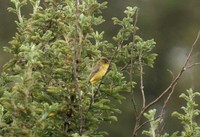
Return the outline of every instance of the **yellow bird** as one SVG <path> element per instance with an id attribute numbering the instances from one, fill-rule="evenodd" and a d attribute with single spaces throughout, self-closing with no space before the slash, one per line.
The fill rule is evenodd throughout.
<path id="1" fill-rule="evenodd" d="M 89 76 L 88 80 L 92 85 L 100 81 L 102 78 L 106 73 L 109 67 L 109 62 L 107 58 L 104 57 L 102 58 L 98 61 L 96 65 L 92 70 Z"/>
<path id="2" fill-rule="evenodd" d="M 92 97 L 91 99 L 93 100 L 91 100 L 94 104 L 94 91 L 93 84 L 94 84 L 100 81 L 106 73 L 109 67 L 109 63 L 110 64 L 108 59 L 104 57 L 100 59 L 92 70 L 89 76 L 88 81 L 89 82 L 92 84 Z"/>

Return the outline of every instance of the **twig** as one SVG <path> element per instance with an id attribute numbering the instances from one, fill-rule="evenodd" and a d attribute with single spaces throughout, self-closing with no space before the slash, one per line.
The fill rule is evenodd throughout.
<path id="1" fill-rule="evenodd" d="M 130 71 L 130 75 L 131 89 L 132 97 L 131 101 L 132 99 L 134 109 L 137 116 L 136 115 L 135 122 L 136 120 L 132 136 L 134 136 L 132 137 L 136 136 L 137 133 L 135 132 L 140 123 L 140 119 L 138 119 L 138 112 L 134 98 L 134 91 L 132 83 L 133 79 L 133 63 L 134 65 L 133 58 L 133 50 L 135 43 L 136 28 L 137 20 L 138 20 L 139 8 L 137 8 L 136 12 L 134 25 L 133 38 L 133 44 L 131 50 L 131 64 Z"/>
<path id="2" fill-rule="evenodd" d="M 158 119 L 159 118 L 161 117 L 159 116 L 158 116 L 152 120 L 148 120 L 144 122 L 137 127 L 138 130 L 148 123 L 149 123 Z"/>
<path id="3" fill-rule="evenodd" d="M 200 63 L 195 63 L 190 65 L 184 68 L 186 69 L 186 70 L 198 65 L 200 65 Z"/>
<path id="4" fill-rule="evenodd" d="M 143 77 L 143 67 L 141 59 L 142 59 L 142 52 L 140 52 L 139 55 L 139 59 L 140 73 L 140 88 L 142 95 L 142 101 L 143 101 L 142 105 L 143 103 L 142 108 L 146 107 L 145 106 L 145 97 L 144 90 Z"/>
<path id="5" fill-rule="evenodd" d="M 164 103 L 162 108 L 161 111 L 160 115 L 162 119 L 164 112 L 165 107 L 166 109 L 167 104 L 169 101 L 169 100 L 174 92 L 176 90 L 174 90 L 177 84 L 177 81 L 172 88 L 171 91 L 168 96 Z"/>
<path id="6" fill-rule="evenodd" d="M 75 13 L 76 14 L 75 21 L 75 32 L 74 47 L 74 52 L 73 67 L 73 73 L 75 81 L 75 90 L 77 94 L 78 92 L 79 98 L 79 107 L 80 119 L 79 134 L 82 135 L 83 127 L 83 119 L 82 104 L 82 99 L 81 90 L 79 90 L 78 77 L 77 69 L 78 65 L 77 63 L 78 59 L 78 54 L 79 50 L 78 52 L 79 46 L 78 48 L 79 44 L 79 41 L 78 43 L 79 38 L 79 34 L 78 30 L 79 26 L 78 20 L 79 16 L 79 7 L 80 1 L 78 0 L 76 0 L 75 5 L 76 10 Z"/>
<path id="7" fill-rule="evenodd" d="M 125 70 L 129 65 L 129 63 L 126 63 L 120 70 L 121 72 Z"/>
<path id="8" fill-rule="evenodd" d="M 176 90 L 174 90 L 177 84 L 177 81 L 172 88 L 171 91 L 168 96 L 164 103 L 160 113 L 160 119 L 164 119 L 163 118 L 164 114 L 164 111 L 169 101 L 169 100 L 174 92 Z M 159 124 L 160 125 L 162 125 L 162 120 L 161 120 Z M 161 129 L 160 132 L 161 133 L 163 129 Z M 161 127 L 163 126 L 158 126 Z"/>
<path id="9" fill-rule="evenodd" d="M 136 116 L 138 113 L 135 100 L 133 99 L 135 98 L 131 98 L 132 104 L 133 104 L 133 108 L 135 112 Z"/>
<path id="10" fill-rule="evenodd" d="M 171 74 L 172 78 L 172 81 L 175 77 L 173 73 L 170 69 L 169 69 L 166 70 Z"/>
<path id="11" fill-rule="evenodd" d="M 130 75 L 131 89 L 131 93 L 132 97 L 131 98 L 135 112 L 136 116 L 138 113 L 138 112 L 135 101 L 134 96 L 134 91 L 133 86 L 134 88 L 133 81 L 133 72 L 134 74 L 133 69 L 134 62 L 133 57 L 133 49 L 135 45 L 135 37 L 137 29 L 136 28 L 137 22 L 138 20 L 139 8 L 137 8 L 135 18 L 134 25 L 134 29 L 132 39 L 133 37 L 132 44 L 133 42 L 131 49 L 131 61 L 130 65 L 131 63 L 130 70 Z"/>
<path id="12" fill-rule="evenodd" d="M 161 134 L 163 131 L 166 124 L 167 123 L 163 123 L 163 125 L 161 126 L 159 131 L 158 134 Z M 162 121 L 162 120 L 161 119 L 161 121 Z"/>

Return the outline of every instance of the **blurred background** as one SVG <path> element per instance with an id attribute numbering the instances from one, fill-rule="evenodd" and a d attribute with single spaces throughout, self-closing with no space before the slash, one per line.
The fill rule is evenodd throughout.
<path id="1" fill-rule="evenodd" d="M 123 18 L 125 7 L 134 5 L 139 6 L 140 10 L 139 12 L 138 27 L 141 29 L 137 32 L 144 40 L 153 39 L 157 42 L 154 52 L 159 53 L 153 69 L 149 68 L 145 68 L 144 83 L 147 102 L 151 101 L 161 94 L 171 81 L 173 77 L 169 70 L 176 76 L 184 61 L 192 44 L 193 43 L 200 28 L 200 1 L 196 0 L 144 0 L 108 0 L 108 8 L 102 12 L 106 22 L 97 28 L 102 31 L 105 30 L 105 37 L 107 40 L 111 40 L 113 35 L 117 33 L 117 28 L 113 26 L 111 18 L 114 17 Z M 172 133 L 173 131 L 182 130 L 176 117 L 171 117 L 171 113 L 174 111 L 181 111 L 180 107 L 185 103 L 183 100 L 178 98 L 179 94 L 185 91 L 191 87 L 195 91 L 200 91 L 200 86 L 199 82 L 200 78 L 200 65 L 185 72 L 175 90 L 175 93 L 172 97 L 166 109 L 164 132 Z M 121 105 L 117 104 L 122 111 L 122 113 L 118 115 L 118 122 L 117 122 L 111 124 L 103 123 L 100 128 L 109 132 L 109 137 L 130 137 L 132 134 L 135 117 L 131 100 L 130 93 L 123 93 L 127 98 Z M 0 71 L 2 71 L 2 67 L 12 56 L 3 51 L 3 46 L 9 46 L 8 42 L 12 39 L 16 31 L 16 24 L 13 22 L 18 18 L 13 14 L 8 12 L 7 8 L 12 5 L 8 0 L 1 0 L 0 3 Z M 200 42 L 198 42 L 194 50 L 193 55 L 190 61 L 191 64 L 195 62 L 200 62 Z M 136 85 L 135 93 L 135 97 L 137 104 L 141 104 L 141 95 L 139 89 L 139 85 Z M 162 107 L 162 100 L 159 104 L 153 106 L 158 109 Z M 23 9 L 23 13 L 27 14 L 29 10 L 28 7 Z M 200 103 L 200 98 L 196 101 Z M 148 128 L 147 124 L 144 128 Z"/>

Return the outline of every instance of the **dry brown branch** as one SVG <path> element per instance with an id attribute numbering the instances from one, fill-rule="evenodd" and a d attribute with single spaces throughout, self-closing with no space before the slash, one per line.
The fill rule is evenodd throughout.
<path id="1" fill-rule="evenodd" d="M 143 77 L 143 71 L 142 58 L 142 52 L 140 52 L 139 55 L 139 59 L 140 73 L 140 88 L 142 95 L 142 99 L 143 103 L 142 104 L 142 108 L 146 107 L 145 106 L 145 101 L 146 103 L 145 98 L 144 90 Z"/>
<path id="2" fill-rule="evenodd" d="M 165 107 L 166 109 L 167 104 L 169 101 L 169 100 L 174 92 L 176 90 L 174 90 L 177 84 L 177 81 L 172 88 L 171 91 L 168 96 L 163 105 L 162 109 L 161 110 L 161 114 L 160 115 L 162 119 L 164 112 Z"/>
<path id="3" fill-rule="evenodd" d="M 135 44 L 135 40 L 136 30 L 137 32 L 136 27 L 138 19 L 139 9 L 140 8 L 137 8 L 134 22 L 134 30 L 132 35 L 133 35 L 132 45 L 131 50 L 131 57 L 130 70 L 129 74 L 130 74 L 131 90 L 132 96 L 131 100 L 133 104 L 133 106 L 136 114 L 137 116 L 138 112 L 135 101 L 134 96 L 134 91 L 133 86 L 134 88 L 133 81 L 133 72 L 134 74 L 133 69 L 134 62 L 133 57 L 133 51 Z"/>
<path id="4" fill-rule="evenodd" d="M 177 81 L 172 88 L 171 91 L 168 96 L 166 100 L 165 100 L 162 108 L 159 116 L 161 120 L 159 124 L 160 126 L 158 127 L 162 127 L 161 129 L 160 132 L 161 133 L 163 129 L 162 130 L 163 127 L 162 124 L 163 121 L 162 120 L 164 115 L 164 111 L 169 101 L 169 100 L 174 92 L 175 90 L 175 88 L 177 84 Z M 159 129 L 158 128 L 158 130 L 159 130 Z"/>
<path id="5" fill-rule="evenodd" d="M 200 65 L 200 63 L 195 63 L 193 64 L 192 64 L 188 66 L 185 68 L 186 70 L 196 66 L 199 65 Z"/>
<path id="6" fill-rule="evenodd" d="M 126 71 L 126 69 L 129 65 L 129 63 L 126 63 L 120 70 L 122 73 L 125 69 Z"/>
<path id="7" fill-rule="evenodd" d="M 138 130 L 148 123 L 149 123 L 158 119 L 159 118 L 161 117 L 159 116 L 157 117 L 152 120 L 148 120 L 144 122 L 137 127 L 138 129 Z"/>
<path id="8" fill-rule="evenodd" d="M 129 71 L 130 76 L 131 88 L 131 92 L 132 96 L 131 99 L 135 113 L 137 115 L 138 115 L 138 111 L 136 105 L 136 103 L 134 97 L 134 91 L 133 86 L 134 88 L 133 81 L 133 72 L 134 74 L 133 69 L 134 62 L 133 57 L 133 51 L 135 44 L 136 29 L 137 22 L 138 20 L 139 8 L 137 8 L 135 17 L 134 26 L 133 37 L 132 44 L 133 42 L 131 49 L 131 60 L 130 73 Z M 137 122 L 136 122 L 136 125 L 134 128 L 138 126 L 139 122 Z M 137 116 L 136 119 L 136 120 L 137 121 Z"/>

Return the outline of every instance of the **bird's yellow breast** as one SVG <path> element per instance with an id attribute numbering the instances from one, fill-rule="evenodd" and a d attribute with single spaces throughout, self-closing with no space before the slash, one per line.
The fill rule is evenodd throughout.
<path id="1" fill-rule="evenodd" d="M 102 78 L 106 73 L 108 69 L 109 65 L 110 64 L 101 64 L 100 68 L 96 73 L 90 80 L 91 84 L 93 84 L 101 80 Z"/>

